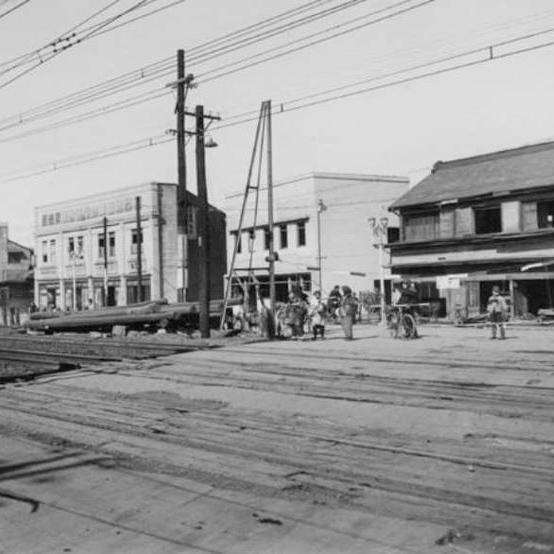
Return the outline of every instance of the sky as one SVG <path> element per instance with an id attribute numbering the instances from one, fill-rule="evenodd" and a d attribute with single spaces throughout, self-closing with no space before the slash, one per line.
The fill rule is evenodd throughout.
<path id="1" fill-rule="evenodd" d="M 290 100 L 367 79 L 554 27 L 554 7 L 550 0 L 365 0 L 319 21 L 264 39 L 261 32 L 256 43 L 202 62 L 189 62 L 186 69 L 196 75 L 198 86 L 188 92 L 187 107 L 202 103 L 207 111 L 220 113 L 223 126 L 240 113 L 258 110 L 262 99 L 284 108 L 273 117 L 273 166 L 275 180 L 314 171 L 401 175 L 417 183 L 437 160 L 447 160 L 542 141 L 554 136 L 554 45 L 292 111 Z M 0 74 L 0 221 L 8 221 L 11 239 L 33 246 L 33 207 L 149 181 L 177 181 L 176 144 L 172 142 L 85 164 L 13 180 L 29 171 L 50 167 L 63 159 L 161 135 L 175 128 L 175 96 L 167 85 L 175 78 L 169 74 L 129 91 L 46 119 L 1 130 L 3 119 L 166 58 L 175 57 L 179 47 L 190 53 L 197 46 L 304 4 L 308 0 L 186 0 L 164 11 L 75 45 L 8 85 Z M 133 6 L 138 0 L 32 0 L 3 18 L 1 14 L 18 0 L 1 0 L 0 5 L 0 63 L 43 46 L 108 4 L 114 5 L 98 19 Z M 207 151 L 208 190 L 211 203 L 223 207 L 225 195 L 244 189 L 256 121 L 209 131 L 219 146 Z M 385 9 L 373 19 L 419 4 L 423 5 L 324 42 L 208 82 L 209 72 L 260 52 L 301 38 L 335 26 L 335 32 L 346 29 L 347 21 L 367 22 L 370 13 Z M 161 98 L 97 118 L 20 138 L 16 135 L 156 88 L 167 93 Z M 554 41 L 554 31 L 493 50 L 494 55 Z M 189 188 L 195 193 L 194 141 L 187 146 Z M 457 63 L 487 58 L 487 49 L 467 57 L 433 67 L 444 68 Z M 318 10 L 349 3 L 345 0 L 324 0 Z M 372 81 L 365 86 L 390 83 L 392 77 Z M 169 4 L 170 0 L 154 0 L 153 7 Z"/>

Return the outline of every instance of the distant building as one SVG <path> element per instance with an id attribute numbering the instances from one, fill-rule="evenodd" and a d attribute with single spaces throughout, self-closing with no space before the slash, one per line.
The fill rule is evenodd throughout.
<path id="1" fill-rule="evenodd" d="M 348 285 L 356 291 L 367 291 L 379 288 L 380 272 L 378 254 L 368 221 L 369 217 L 388 217 L 388 240 L 396 240 L 398 231 L 398 219 L 385 211 L 391 202 L 408 190 L 408 179 L 403 177 L 325 173 L 320 172 L 287 179 L 274 184 L 274 226 L 275 248 L 279 258 L 275 265 L 278 300 L 285 300 L 291 286 L 296 283 L 306 290 L 319 288 L 318 242 L 321 248 L 321 287 L 325 295 L 336 285 Z M 267 269 L 268 239 L 267 189 L 260 190 L 258 217 L 254 223 L 254 191 L 251 192 L 242 229 L 236 263 L 235 282 L 248 280 L 248 268 L 253 268 L 252 274 L 262 285 L 262 295 L 267 295 L 268 273 Z M 243 194 L 239 192 L 226 197 L 225 207 L 229 223 L 228 259 L 231 260 L 237 234 Z M 386 287 L 390 289 L 390 272 L 386 270 Z M 320 218 L 320 241 L 318 241 L 318 209 Z"/>
<path id="2" fill-rule="evenodd" d="M 177 232 L 177 188 L 175 184 L 163 183 L 147 183 L 35 208 L 35 234 L 37 258 L 35 276 L 35 301 L 41 308 L 84 309 L 91 304 L 95 306 L 132 304 L 139 301 L 139 268 L 142 274 L 143 300 L 166 298 L 171 302 L 198 299 L 197 197 L 187 192 L 188 234 L 188 266 L 185 279 L 178 255 Z M 219 210 L 210 205 L 209 220 L 211 237 L 210 246 L 210 292 L 213 299 L 223 297 L 223 277 L 226 268 L 225 215 Z M 136 198 L 140 198 L 140 224 L 142 237 L 138 235 Z M 139 240 L 142 251 L 140 269 L 138 261 Z M 107 219 L 107 237 L 104 236 L 104 218 Z M 107 249 L 107 267 L 105 267 L 105 249 Z M 182 290 L 184 280 L 187 291 Z M 104 293 L 107 283 L 107 297 Z"/>
<path id="3" fill-rule="evenodd" d="M 554 141 L 445 162 L 437 162 L 430 174 L 391 205 L 390 209 L 401 217 L 400 241 L 391 245 L 391 269 L 405 278 L 419 281 L 428 298 L 442 299 L 447 313 L 451 314 L 457 309 L 470 314 L 484 310 L 493 285 L 499 285 L 511 302 L 512 311 L 517 315 L 536 314 L 538 309 L 553 306 L 554 288 L 552 282 L 554 275 Z"/>
<path id="4" fill-rule="evenodd" d="M 8 223 L 0 223 L 0 326 L 19 325 L 22 321 L 24 315 L 28 312 L 33 301 L 33 273 L 32 269 L 33 257 L 32 249 L 21 245 L 8 238 Z"/>

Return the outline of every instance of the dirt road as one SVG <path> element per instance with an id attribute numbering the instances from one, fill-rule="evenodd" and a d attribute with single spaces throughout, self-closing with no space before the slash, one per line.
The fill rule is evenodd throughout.
<path id="1" fill-rule="evenodd" d="M 181 354 L 158 360 L 118 364 L 95 371 L 75 371 L 0 389 L 0 551 L 22 553 L 200 552 L 273 553 L 342 552 L 363 553 L 492 552 L 509 553 L 554 552 L 554 330 L 513 330 L 508 341 L 489 341 L 484 330 L 428 327 L 418 341 L 395 341 L 366 326 L 356 328 L 358 339 L 347 343 L 334 328 L 327 341 L 261 343 Z"/>

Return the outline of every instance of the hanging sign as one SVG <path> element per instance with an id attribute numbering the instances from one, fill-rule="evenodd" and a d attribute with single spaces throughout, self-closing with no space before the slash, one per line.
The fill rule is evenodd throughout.
<path id="1" fill-rule="evenodd" d="M 460 288 L 462 278 L 466 278 L 468 274 L 457 274 L 453 275 L 438 276 L 436 279 L 436 284 L 438 289 L 456 289 Z"/>

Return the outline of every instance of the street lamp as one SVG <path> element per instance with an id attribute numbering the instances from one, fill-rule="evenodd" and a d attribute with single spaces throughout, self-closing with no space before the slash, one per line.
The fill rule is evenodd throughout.
<path id="1" fill-rule="evenodd" d="M 76 266 L 77 260 L 82 260 L 84 257 L 82 252 L 74 250 L 69 253 L 72 263 L 72 308 L 75 313 L 76 309 Z"/>
<path id="2" fill-rule="evenodd" d="M 380 294 L 381 316 L 381 325 L 385 326 L 386 322 L 385 307 L 385 291 L 384 276 L 383 253 L 385 240 L 384 240 L 387 235 L 388 221 L 388 217 L 382 217 L 378 219 L 374 217 L 370 217 L 368 220 L 373 234 L 374 242 L 374 246 L 377 246 L 379 250 L 380 284 Z"/>
<path id="3" fill-rule="evenodd" d="M 318 282 L 320 293 L 322 290 L 322 265 L 321 242 L 321 213 L 327 210 L 327 207 L 324 203 L 322 199 L 319 199 L 317 205 L 317 237 L 318 259 Z"/>

